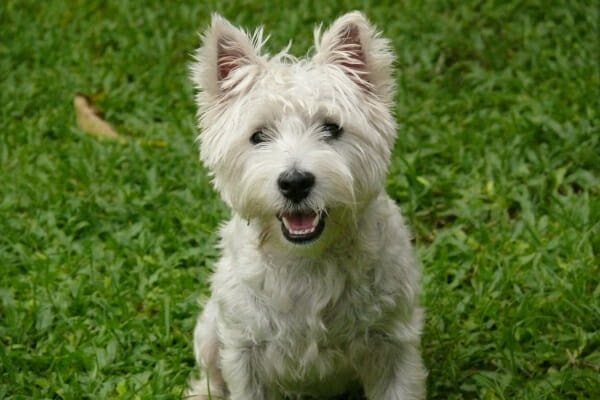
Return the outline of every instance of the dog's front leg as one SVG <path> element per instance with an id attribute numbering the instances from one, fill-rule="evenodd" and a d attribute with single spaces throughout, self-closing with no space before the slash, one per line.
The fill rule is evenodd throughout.
<path id="1" fill-rule="evenodd" d="M 425 400 L 426 389 L 425 384 L 427 374 L 423 364 L 417 344 L 409 343 L 392 343 L 387 340 L 383 340 L 374 344 L 362 371 L 359 371 L 367 399 L 372 400 Z"/>
<path id="2" fill-rule="evenodd" d="M 258 351 L 253 345 L 239 347 L 226 347 L 222 349 L 222 372 L 224 377 L 227 382 L 229 391 L 229 400 L 279 400 L 274 393 L 268 391 L 264 381 L 261 371 Z"/>

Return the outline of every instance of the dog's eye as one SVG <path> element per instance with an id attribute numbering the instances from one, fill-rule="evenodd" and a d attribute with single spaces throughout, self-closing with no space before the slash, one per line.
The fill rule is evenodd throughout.
<path id="1" fill-rule="evenodd" d="M 326 139 L 335 139 L 339 138 L 342 134 L 343 132 L 343 128 L 338 125 L 334 123 L 325 123 L 322 127 L 322 132 L 326 135 Z"/>
<path id="2" fill-rule="evenodd" d="M 250 141 L 253 145 L 257 145 L 265 142 L 269 140 L 269 137 L 267 133 L 266 134 L 263 130 L 259 130 L 254 132 L 250 138 Z"/>

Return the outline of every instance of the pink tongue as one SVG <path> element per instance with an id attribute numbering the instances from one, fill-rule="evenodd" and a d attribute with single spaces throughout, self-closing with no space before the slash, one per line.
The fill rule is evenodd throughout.
<path id="1" fill-rule="evenodd" d="M 284 216 L 289 226 L 291 231 L 297 231 L 308 230 L 313 228 L 313 223 L 316 217 L 315 213 L 286 213 Z"/>

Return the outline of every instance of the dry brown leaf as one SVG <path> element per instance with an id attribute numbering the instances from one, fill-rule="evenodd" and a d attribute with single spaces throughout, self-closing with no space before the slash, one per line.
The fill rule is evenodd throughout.
<path id="1" fill-rule="evenodd" d="M 76 113 L 76 122 L 78 127 L 88 133 L 100 137 L 114 139 L 118 139 L 120 136 L 112 127 L 109 123 L 102 118 L 99 112 L 92 102 L 87 96 L 80 94 L 76 94 L 74 98 L 74 105 Z"/>

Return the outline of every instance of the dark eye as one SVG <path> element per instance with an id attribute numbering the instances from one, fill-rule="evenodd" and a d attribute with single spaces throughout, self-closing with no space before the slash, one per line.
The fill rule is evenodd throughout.
<path id="1" fill-rule="evenodd" d="M 266 134 L 263 130 L 259 130 L 254 132 L 250 138 L 250 142 L 254 145 L 257 145 L 268 141 L 269 137 L 267 133 Z"/>
<path id="2" fill-rule="evenodd" d="M 326 139 L 335 139 L 339 138 L 342 134 L 343 132 L 343 128 L 338 125 L 334 123 L 325 123 L 322 127 L 322 132 L 326 135 Z"/>

